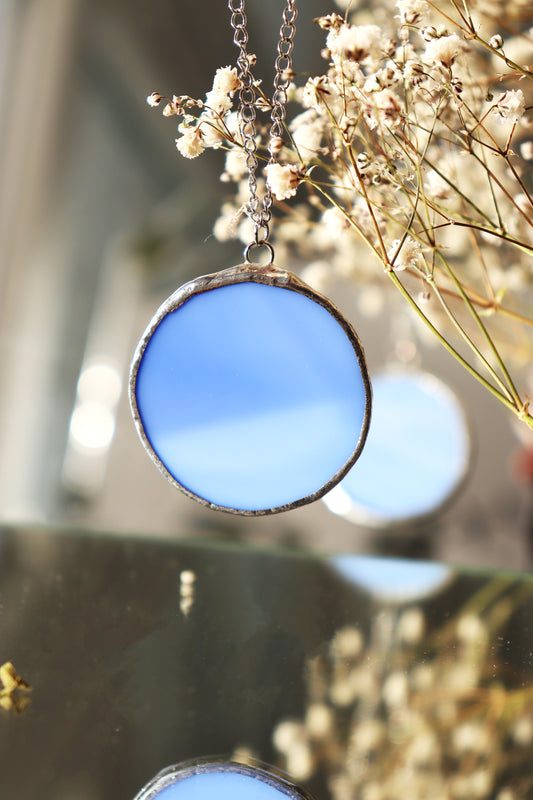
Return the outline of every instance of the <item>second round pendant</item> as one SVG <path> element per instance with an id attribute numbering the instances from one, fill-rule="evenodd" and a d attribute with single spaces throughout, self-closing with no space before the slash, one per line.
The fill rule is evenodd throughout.
<path id="1" fill-rule="evenodd" d="M 264 515 L 288 510 L 323 497 L 347 472 L 358 458 L 366 438 L 370 419 L 371 391 L 363 350 L 355 331 L 331 302 L 284 269 L 244 264 L 193 280 L 181 287 L 162 304 L 139 342 L 130 370 L 130 402 L 138 433 L 151 458 L 169 481 L 194 499 L 215 509 L 243 515 Z"/>

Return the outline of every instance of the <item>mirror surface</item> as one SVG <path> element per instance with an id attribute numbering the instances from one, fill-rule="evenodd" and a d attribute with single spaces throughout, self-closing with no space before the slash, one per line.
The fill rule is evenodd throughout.
<path id="1" fill-rule="evenodd" d="M 507 788 L 517 800 L 532 797 L 531 755 L 533 751 L 533 580 L 527 575 L 442 569 L 430 589 L 420 580 L 418 594 L 390 598 L 382 589 L 384 568 L 393 567 L 377 558 L 333 557 L 185 539 L 174 543 L 86 535 L 73 531 L 3 529 L 0 538 L 1 662 L 9 662 L 33 691 L 13 690 L 31 701 L 25 708 L 0 708 L 0 770 L 3 796 L 26 800 L 41 798 L 88 800 L 131 800 L 153 776 L 169 764 L 209 756 L 255 758 L 281 769 L 318 800 L 358 796 L 365 786 L 385 786 L 387 800 L 402 788 L 406 797 L 443 796 L 464 785 L 467 796 L 495 797 Z M 396 583 L 404 575 L 428 577 L 428 565 L 397 562 Z"/>

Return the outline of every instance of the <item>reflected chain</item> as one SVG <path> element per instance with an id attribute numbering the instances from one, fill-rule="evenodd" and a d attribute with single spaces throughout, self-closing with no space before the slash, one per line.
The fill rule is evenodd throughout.
<path id="1" fill-rule="evenodd" d="M 272 216 L 273 195 L 268 184 L 261 204 L 257 194 L 257 179 L 256 102 L 255 80 L 251 70 L 251 60 L 248 51 L 248 41 L 247 20 L 245 10 L 245 0 L 228 0 L 228 7 L 231 13 L 231 25 L 234 32 L 234 43 L 239 49 L 237 63 L 241 85 L 239 93 L 239 119 L 248 176 L 249 197 L 247 212 L 254 224 L 254 240 L 252 245 L 263 246 L 268 244 L 269 226 Z M 275 64 L 274 90 L 271 103 L 271 117 L 270 138 L 268 146 L 269 158 L 268 164 L 274 164 L 283 137 L 288 88 L 292 78 L 292 55 L 297 11 L 295 6 L 296 0 L 286 0 L 277 48 L 277 56 Z"/>

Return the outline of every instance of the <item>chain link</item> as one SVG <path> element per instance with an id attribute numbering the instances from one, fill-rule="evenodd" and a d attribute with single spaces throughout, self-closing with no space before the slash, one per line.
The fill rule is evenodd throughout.
<path id="1" fill-rule="evenodd" d="M 245 9 L 245 0 L 228 0 L 228 7 L 231 13 L 231 25 L 234 32 L 234 42 L 239 50 L 237 63 L 241 85 L 239 93 L 239 119 L 248 176 L 249 198 L 247 212 L 254 225 L 254 241 L 245 249 L 247 254 L 252 245 L 269 247 L 272 257 L 272 249 L 268 242 L 273 201 L 272 193 L 268 184 L 261 204 L 257 192 L 257 178 L 256 103 L 255 80 L 252 73 L 248 42 L 247 20 Z M 295 33 L 296 7 L 296 0 L 286 0 L 277 47 L 277 57 L 275 63 L 274 90 L 271 103 L 271 117 L 270 138 L 268 146 L 269 158 L 268 165 L 276 163 L 276 155 L 279 150 L 279 142 L 283 137 L 288 87 L 292 79 L 292 53 Z"/>

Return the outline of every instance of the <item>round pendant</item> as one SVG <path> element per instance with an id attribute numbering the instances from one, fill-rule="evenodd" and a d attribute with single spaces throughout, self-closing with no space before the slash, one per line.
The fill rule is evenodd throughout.
<path id="1" fill-rule="evenodd" d="M 261 766 L 252 766 L 231 762 L 203 759 L 198 761 L 180 764 L 166 768 L 147 784 L 133 800 L 311 800 L 311 796 L 278 773 L 274 774 Z"/>
<path id="2" fill-rule="evenodd" d="M 454 393 L 434 375 L 412 371 L 391 370 L 373 378 L 373 424 L 363 455 L 358 463 L 324 500 L 330 510 L 357 523 L 383 527 L 392 526 L 427 518 L 439 511 L 451 498 L 462 484 L 470 463 L 471 442 L 465 414 Z"/>
<path id="3" fill-rule="evenodd" d="M 270 514 L 294 508 L 322 497 L 343 477 L 358 458 L 366 438 L 370 418 L 371 390 L 363 351 L 355 331 L 334 306 L 291 273 L 275 267 L 245 264 L 194 280 L 178 289 L 158 310 L 137 347 L 130 375 L 130 401 L 137 430 L 149 455 L 168 480 L 192 498 L 215 509 L 246 515 Z"/>

